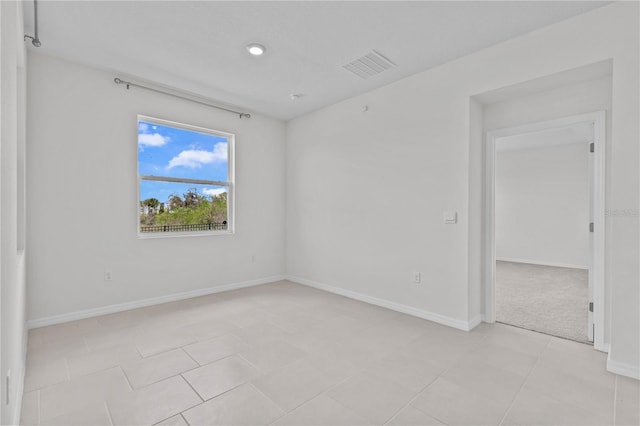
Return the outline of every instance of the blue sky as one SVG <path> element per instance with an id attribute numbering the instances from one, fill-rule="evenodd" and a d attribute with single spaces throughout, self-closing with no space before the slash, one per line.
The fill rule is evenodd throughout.
<path id="1" fill-rule="evenodd" d="M 219 181 L 227 181 L 228 172 L 227 141 L 226 137 L 202 133 L 145 122 L 139 120 L 138 131 L 138 169 L 140 175 L 166 176 Z M 223 188 L 207 185 L 186 184 L 152 181 L 141 181 L 140 199 L 156 198 L 161 202 L 165 202 L 171 194 L 177 194 L 181 196 L 190 188 L 196 187 L 200 193 L 211 195 L 222 192 Z"/>

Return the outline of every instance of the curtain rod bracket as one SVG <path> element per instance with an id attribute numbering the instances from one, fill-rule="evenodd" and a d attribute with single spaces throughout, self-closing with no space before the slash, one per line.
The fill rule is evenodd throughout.
<path id="1" fill-rule="evenodd" d="M 116 76 L 113 80 L 115 84 L 120 85 L 125 84 L 128 91 L 131 87 L 135 87 L 162 94 L 175 97 L 180 99 L 189 101 L 213 108 L 232 113 L 238 115 L 240 119 L 245 118 L 251 118 L 251 114 L 230 109 L 195 99 L 190 97 L 184 96 L 174 93 L 132 82 L 123 80 Z"/>
<path id="2" fill-rule="evenodd" d="M 33 46 L 38 48 L 41 47 L 41 42 L 38 35 L 38 25 L 37 0 L 33 0 L 34 6 L 34 36 L 26 35 L 24 35 L 23 41 L 26 41 L 28 39 L 32 40 L 31 41 Z"/>

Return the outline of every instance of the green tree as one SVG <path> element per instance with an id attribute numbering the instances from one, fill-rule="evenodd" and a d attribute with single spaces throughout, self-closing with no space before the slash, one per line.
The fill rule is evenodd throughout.
<path id="1" fill-rule="evenodd" d="M 171 211 L 184 207 L 184 202 L 180 196 L 176 194 L 172 194 L 169 198 L 167 203 L 168 205 L 168 210 Z"/>
<path id="2" fill-rule="evenodd" d="M 147 207 L 149 213 L 156 213 L 158 208 L 160 204 L 159 200 L 155 198 L 149 198 L 143 201 L 142 200 L 142 205 Z"/>
<path id="3" fill-rule="evenodd" d="M 197 192 L 197 188 L 190 188 L 184 195 L 184 206 L 190 208 L 197 208 L 204 199 L 205 201 L 205 196 Z"/>

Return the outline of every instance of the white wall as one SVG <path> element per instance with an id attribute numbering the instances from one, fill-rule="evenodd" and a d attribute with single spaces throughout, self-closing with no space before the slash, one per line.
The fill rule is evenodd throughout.
<path id="1" fill-rule="evenodd" d="M 0 2 L 0 35 L 2 55 L 0 61 L 0 129 L 1 134 L 0 147 L 0 274 L 0 317 L 1 381 L 0 424 L 14 424 L 18 423 L 26 350 L 26 338 L 25 329 L 26 311 L 25 258 L 26 248 L 19 238 L 18 229 L 23 223 L 23 209 L 19 207 L 24 197 L 24 150 L 25 80 L 22 6 L 20 2 Z M 5 381 L 9 370 L 11 374 L 8 396 Z"/>
<path id="2" fill-rule="evenodd" d="M 609 165 L 612 171 L 609 208 L 635 210 L 639 204 L 638 151 L 638 3 L 617 3 L 525 35 L 289 122 L 287 136 L 287 270 L 292 276 L 414 308 L 460 324 L 475 324 L 481 304 L 477 272 L 481 270 L 482 230 L 478 216 L 482 187 L 481 180 L 482 150 L 478 148 L 478 107 L 471 99 L 474 95 L 613 58 L 612 88 L 613 110 Z M 639 298 L 639 217 L 630 215 L 611 219 L 611 239 L 606 251 L 611 258 L 608 272 L 612 288 L 611 347 L 609 367 L 638 371 L 640 332 L 637 303 Z M 443 210 L 458 210 L 458 225 L 442 224 Z M 412 284 L 412 271 L 424 272 L 422 285 Z M 362 105 L 369 105 L 369 111 L 362 113 Z"/>
<path id="3" fill-rule="evenodd" d="M 284 271 L 284 123 L 257 115 L 247 120 L 231 114 L 152 92 L 126 88 L 113 84 L 114 74 L 33 53 L 29 57 L 28 82 L 29 86 L 28 201 L 28 244 L 31 249 L 28 260 L 28 297 L 29 319 L 35 321 L 76 312 L 212 287 L 280 276 Z M 236 235 L 142 239 L 136 238 L 137 210 L 137 114 L 160 118 L 219 130 L 236 134 Z M 112 271 L 113 280 L 105 283 L 103 276 L 106 267 Z"/>
<path id="4" fill-rule="evenodd" d="M 523 149 L 504 150 L 496 152 L 495 173 L 495 239 L 497 259 L 588 269 L 590 260 L 589 231 L 589 207 L 588 142 L 578 143 Z"/>

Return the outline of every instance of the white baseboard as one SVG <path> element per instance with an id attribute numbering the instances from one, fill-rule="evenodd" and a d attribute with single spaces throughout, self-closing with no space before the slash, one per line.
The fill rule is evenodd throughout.
<path id="1" fill-rule="evenodd" d="M 293 282 L 343 296 L 360 301 L 389 309 L 431 321 L 465 331 L 470 331 L 482 321 L 479 315 L 471 321 L 465 321 L 434 313 L 428 311 L 367 295 L 361 293 L 332 286 L 304 278 L 293 276 L 286 276 L 286 279 Z"/>
<path id="2" fill-rule="evenodd" d="M 58 315 L 29 320 L 27 324 L 29 329 L 37 328 L 52 325 L 114 313 L 155 305 L 187 299 L 227 291 L 259 285 L 265 284 L 285 279 L 285 275 L 276 275 L 263 278 L 235 283 L 228 284 L 185 292 L 161 296 L 152 298 L 112 305 L 95 308 Z"/>
<path id="3" fill-rule="evenodd" d="M 602 343 L 602 345 L 597 345 L 594 341 L 594 349 L 595 349 L 601 352 L 608 353 L 609 353 L 609 349 L 610 347 L 609 343 Z"/>
<path id="4" fill-rule="evenodd" d="M 537 265 L 557 267 L 562 267 L 567 268 L 588 270 L 589 268 L 588 266 L 563 263 L 553 262 L 540 261 L 528 259 L 514 258 L 496 257 L 496 261 L 501 261 L 519 263 L 523 263 Z"/>
<path id="5" fill-rule="evenodd" d="M 469 330 L 471 330 L 483 322 L 483 316 L 481 315 L 477 315 L 477 316 L 473 318 L 468 322 L 470 327 Z"/>
<path id="6" fill-rule="evenodd" d="M 637 365 L 628 364 L 615 361 L 611 359 L 610 352 L 607 361 L 607 371 L 616 374 L 623 376 L 629 377 L 640 381 L 640 366 L 636 364 Z"/>
<path id="7" fill-rule="evenodd" d="M 23 329 L 22 352 L 20 369 L 17 373 L 15 378 L 12 374 L 12 382 L 17 378 L 16 401 L 13 416 L 12 425 L 20 425 L 22 407 L 22 403 L 24 392 L 24 386 L 26 371 L 26 357 L 27 353 L 28 331 L 27 325 L 25 322 Z"/>

